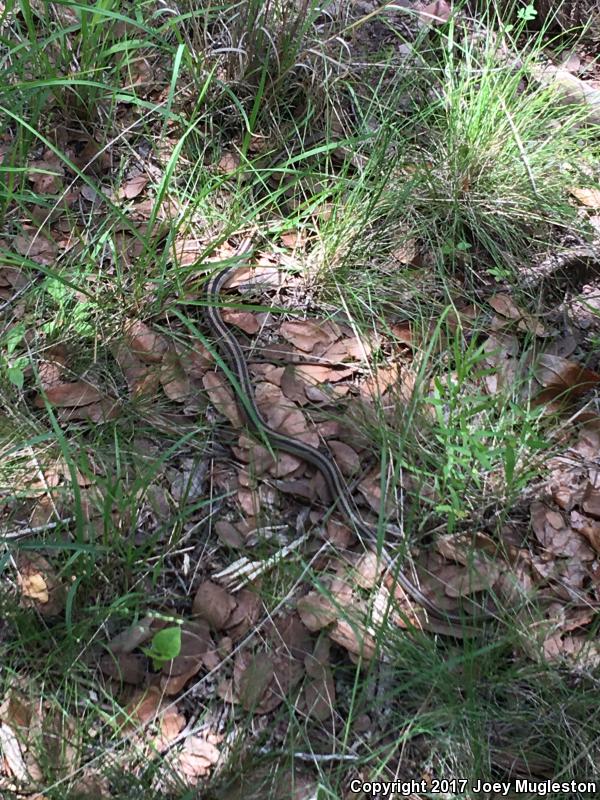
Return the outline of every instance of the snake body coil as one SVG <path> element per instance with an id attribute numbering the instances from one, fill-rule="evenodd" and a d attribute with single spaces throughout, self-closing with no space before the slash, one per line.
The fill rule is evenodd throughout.
<path id="1" fill-rule="evenodd" d="M 248 367 L 240 346 L 223 319 L 219 310 L 221 291 L 233 273 L 237 270 L 238 266 L 228 266 L 212 274 L 207 283 L 207 301 L 206 316 L 217 346 L 232 373 L 227 376 L 235 385 L 238 407 L 247 426 L 256 433 L 275 449 L 295 455 L 318 469 L 323 476 L 336 507 L 340 509 L 361 539 L 377 544 L 377 532 L 364 522 L 355 509 L 347 487 L 337 465 L 315 448 L 303 442 L 276 431 L 267 424 L 257 407 Z M 438 609 L 409 578 L 397 570 L 394 577 L 405 591 L 420 605 L 432 615 L 446 623 L 460 627 L 462 633 L 465 629 L 465 617 Z M 384 557 L 389 565 L 393 562 L 385 552 Z M 490 615 L 484 613 L 479 619 L 488 619 Z"/>

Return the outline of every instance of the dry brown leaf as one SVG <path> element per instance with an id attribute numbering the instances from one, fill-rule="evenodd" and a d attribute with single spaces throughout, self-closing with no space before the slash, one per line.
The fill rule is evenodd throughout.
<path id="1" fill-rule="evenodd" d="M 66 598 L 66 589 L 57 577 L 53 567 L 44 557 L 38 554 L 22 552 L 17 556 L 17 580 L 21 593 L 21 603 L 27 607 L 33 607 L 45 616 L 53 616 L 63 611 Z"/>
<path id="2" fill-rule="evenodd" d="M 121 413 L 121 405 L 119 401 L 111 398 L 105 397 L 100 402 L 72 408 L 60 408 L 58 414 L 59 421 L 88 420 L 95 423 L 104 423 L 118 418 Z"/>
<path id="3" fill-rule="evenodd" d="M 355 579 L 358 586 L 364 589 L 371 589 L 376 585 L 378 578 L 384 567 L 384 565 L 375 552 L 367 552 L 359 556 L 352 568 L 352 574 Z"/>
<path id="4" fill-rule="evenodd" d="M 358 490 L 373 511 L 378 514 L 382 511 L 382 493 L 381 476 L 378 470 L 374 470 L 365 477 L 357 486 Z M 390 515 L 395 507 L 395 503 L 392 492 L 387 492 L 385 498 L 383 511 L 386 515 Z"/>
<path id="5" fill-rule="evenodd" d="M 8 693 L 5 697 L 0 707 L 0 720 L 8 724 L 15 730 L 21 729 L 25 735 L 30 726 L 33 714 L 32 706 L 30 701 L 26 696 L 16 689 L 10 689 Z"/>
<path id="6" fill-rule="evenodd" d="M 297 613 L 288 613 L 270 620 L 264 628 L 266 638 L 270 641 L 277 651 L 301 660 L 313 650 L 313 639 Z"/>
<path id="7" fill-rule="evenodd" d="M 159 687 L 152 686 L 145 690 L 136 692 L 134 696 L 127 706 L 125 712 L 127 716 L 124 727 L 124 731 L 130 731 L 139 724 L 145 725 L 158 717 L 163 698 L 163 694 Z"/>
<path id="8" fill-rule="evenodd" d="M 600 522 L 586 517 L 573 510 L 570 515 L 571 526 L 580 534 L 585 537 L 596 553 L 600 553 Z"/>
<path id="9" fill-rule="evenodd" d="M 62 178 L 64 174 L 64 168 L 57 157 L 53 159 L 32 161 L 29 166 L 28 180 L 32 184 L 34 191 L 40 194 L 56 194 L 62 189 Z"/>
<path id="10" fill-rule="evenodd" d="M 177 238 L 173 247 L 173 259 L 176 264 L 181 267 L 190 266 L 196 263 L 205 249 L 205 241 L 193 237 L 191 238 Z"/>
<path id="11" fill-rule="evenodd" d="M 168 706 L 165 710 L 160 719 L 160 733 L 155 741 L 155 745 L 160 752 L 167 748 L 176 738 L 186 725 L 186 719 L 184 715 L 179 712 L 176 706 Z"/>
<path id="12" fill-rule="evenodd" d="M 46 390 L 46 399 L 52 405 L 60 407 L 75 407 L 87 405 L 100 401 L 103 398 L 101 392 L 95 387 L 84 381 L 74 381 L 76 382 L 61 383 L 55 384 Z M 36 395 L 35 403 L 36 407 L 43 408 L 45 404 L 43 395 Z"/>
<path id="13" fill-rule="evenodd" d="M 241 651 L 236 657 L 234 665 L 234 685 L 238 699 L 245 710 L 255 712 L 266 693 L 274 674 L 274 667 L 272 657 L 263 651 L 253 655 L 247 651 Z"/>
<path id="14" fill-rule="evenodd" d="M 3 722 L 0 726 L 0 750 L 3 756 L 4 766 L 12 777 L 19 782 L 27 785 L 31 779 L 30 773 L 25 761 L 19 738 L 10 726 Z"/>
<path id="15" fill-rule="evenodd" d="M 277 387 L 281 388 L 282 378 L 284 371 L 284 367 L 277 366 L 273 364 L 263 363 L 252 363 L 250 367 L 251 374 L 257 378 L 261 382 L 267 382 Z"/>
<path id="16" fill-rule="evenodd" d="M 43 265 L 48 265 L 53 263 L 56 257 L 57 248 L 55 243 L 51 240 L 47 238 L 37 230 L 25 228 L 23 234 L 15 237 L 14 242 L 14 247 L 19 254 L 27 257 L 36 263 Z"/>
<path id="17" fill-rule="evenodd" d="M 150 180 L 146 175 L 139 175 L 130 179 L 121 185 L 118 194 L 121 199 L 132 199 L 140 195 Z"/>
<path id="18" fill-rule="evenodd" d="M 560 357 L 548 354 L 540 354 L 534 367 L 535 377 L 545 389 L 535 398 L 541 402 L 545 402 L 566 396 L 578 397 L 586 393 L 600 383 L 600 375 L 592 370 L 587 369 L 579 364 Z"/>
<path id="19" fill-rule="evenodd" d="M 200 617 L 208 622 L 210 626 L 218 630 L 225 626 L 233 610 L 237 605 L 235 598 L 219 585 L 207 580 L 201 583 L 194 597 L 192 608 L 192 614 L 196 617 Z"/>
<path id="20" fill-rule="evenodd" d="M 336 697 L 333 675 L 329 661 L 330 649 L 330 642 L 328 638 L 322 636 L 315 645 L 313 654 L 305 657 L 304 664 L 308 679 L 304 688 L 304 701 L 308 715 L 320 721 L 328 720 L 334 712 Z"/>
<path id="21" fill-rule="evenodd" d="M 242 267 L 232 272 L 231 276 L 225 283 L 225 288 L 236 288 L 242 286 L 255 286 L 267 288 L 280 288 L 286 284 L 288 279 L 286 275 L 277 267 L 273 266 L 260 266 Z"/>
<path id="22" fill-rule="evenodd" d="M 600 519 L 600 489 L 595 487 L 589 482 L 588 482 L 583 495 L 582 502 L 582 508 L 586 513 L 595 518 Z"/>
<path id="23" fill-rule="evenodd" d="M 294 365 L 288 364 L 283 371 L 281 379 L 281 389 L 286 398 L 291 401 L 302 405 L 306 405 L 308 401 L 305 391 L 305 382 L 300 379 L 296 373 L 296 369 Z"/>
<path id="24" fill-rule="evenodd" d="M 218 520 L 215 524 L 214 528 L 221 542 L 230 547 L 236 549 L 243 547 L 245 541 L 243 536 L 235 527 L 232 523 L 226 520 Z"/>
<path id="25" fill-rule="evenodd" d="M 600 209 L 600 188 L 596 187 L 583 187 L 579 188 L 575 187 L 570 187 L 569 191 L 581 204 L 591 208 Z"/>
<path id="26" fill-rule="evenodd" d="M 339 549 L 347 549 L 357 538 L 347 523 L 342 523 L 330 517 L 327 521 L 324 539 L 332 544 Z M 316 515 L 317 519 L 313 520 L 317 525 L 321 520 L 322 516 L 319 511 Z"/>
<path id="27" fill-rule="evenodd" d="M 187 737 L 177 761 L 177 771 L 185 777 L 190 785 L 196 787 L 199 779 L 208 776 L 212 767 L 219 762 L 220 752 L 216 746 L 219 742 L 216 737 L 211 737 L 214 741 L 209 741 L 204 735 L 199 734 Z"/>
<path id="28" fill-rule="evenodd" d="M 227 627 L 229 634 L 234 642 L 244 637 L 248 631 L 253 628 L 259 618 L 261 606 L 261 600 L 259 595 L 247 589 L 242 589 L 237 595 L 237 606 L 232 613 L 227 622 Z"/>
<path id="29" fill-rule="evenodd" d="M 287 232 L 281 234 L 279 238 L 283 246 L 289 249 L 294 249 L 302 244 L 302 235 L 300 231 L 293 231 Z"/>
<path id="30" fill-rule="evenodd" d="M 131 653 L 120 653 L 116 654 L 107 654 L 101 657 L 99 663 L 101 671 L 107 676 L 117 681 L 121 681 L 129 684 L 136 685 L 140 684 L 146 678 L 147 672 L 147 659 L 143 656 Z"/>
<path id="31" fill-rule="evenodd" d="M 551 510 L 541 502 L 536 501 L 531 504 L 530 510 L 532 526 L 538 540 L 544 549 L 554 555 L 564 557 L 576 557 L 583 561 L 593 560 L 594 553 L 581 536 L 566 523 L 561 513 Z"/>
<path id="32" fill-rule="evenodd" d="M 279 329 L 280 335 L 300 350 L 310 353 L 315 353 L 319 350 L 319 355 L 339 337 L 340 333 L 338 328 L 332 322 L 312 320 L 288 321 L 282 323 Z"/>
<path id="33" fill-rule="evenodd" d="M 310 592 L 297 600 L 297 611 L 303 623 L 308 630 L 312 632 L 316 632 L 326 627 L 336 620 L 338 615 L 338 610 L 332 601 L 327 597 L 321 594 L 314 592 Z"/>
<path id="34" fill-rule="evenodd" d="M 419 248 L 418 241 L 416 238 L 411 238 L 403 241 L 392 253 L 392 257 L 401 264 L 412 264 L 417 257 Z"/>
<path id="35" fill-rule="evenodd" d="M 469 569 L 450 565 L 444 569 L 443 575 L 437 572 L 436 577 L 443 578 L 444 586 L 446 595 L 451 598 L 464 597 L 479 591 L 491 589 L 498 579 L 501 571 L 498 565 L 485 560 L 480 560 Z"/>
<path id="36" fill-rule="evenodd" d="M 330 382 L 334 383 L 346 379 L 354 373 L 355 369 L 350 367 L 346 368 L 342 368 L 312 364 L 301 364 L 296 366 L 295 373 L 298 379 L 302 381 L 309 386 L 317 386 L 326 382 Z"/>
<path id="37" fill-rule="evenodd" d="M 351 654 L 361 657 L 368 661 L 375 655 L 376 645 L 374 639 L 366 630 L 363 623 L 358 621 L 356 616 L 351 623 L 348 619 L 338 619 L 328 633 L 334 642 L 343 647 Z"/>
<path id="38" fill-rule="evenodd" d="M 93 774 L 86 769 L 83 776 L 74 785 L 73 790 L 78 800 L 111 800 L 111 793 L 108 779 L 104 776 Z M 42 795 L 38 800 L 45 800 Z M 29 798 L 29 800 L 35 800 L 35 798 Z"/>
<path id="39" fill-rule="evenodd" d="M 145 364 L 137 357 L 126 343 L 122 341 L 112 347 L 111 351 L 123 373 L 132 397 L 155 396 L 160 383 L 160 372 L 158 367 Z"/>
<path id="40" fill-rule="evenodd" d="M 316 495 L 314 479 L 300 478 L 298 479 L 278 480 L 274 483 L 278 490 L 285 494 L 291 494 L 298 498 L 314 502 Z M 317 525 L 323 515 L 319 513 L 316 523 Z"/>
<path id="41" fill-rule="evenodd" d="M 400 379 L 400 367 L 395 364 L 388 366 L 377 367 L 374 372 L 361 383 L 360 388 L 360 392 L 361 396 L 367 399 L 377 399 L 387 391 L 391 387 L 397 384 Z"/>
<path id="42" fill-rule="evenodd" d="M 360 459 L 356 451 L 351 447 L 343 442 L 335 440 L 329 440 L 327 444 L 333 455 L 334 459 L 343 475 L 347 476 L 351 476 L 360 470 L 361 464 Z"/>
<path id="43" fill-rule="evenodd" d="M 159 334 L 151 330 L 151 328 L 140 320 L 130 320 L 126 325 L 124 331 L 125 340 L 133 354 L 146 363 L 153 364 L 160 363 L 168 348 L 167 341 Z"/>
<path id="44" fill-rule="evenodd" d="M 46 349 L 43 354 L 44 359 L 39 366 L 39 378 L 41 386 L 46 390 L 55 385 L 61 383 L 63 373 L 67 363 L 67 352 L 64 345 L 56 345 Z"/>
<path id="45" fill-rule="evenodd" d="M 192 347 L 184 350 L 178 351 L 183 367 L 190 378 L 195 379 L 201 379 L 209 368 L 214 364 L 214 358 L 207 348 L 200 342 L 194 342 Z"/>
<path id="46" fill-rule="evenodd" d="M 218 171 L 224 174 L 234 173 L 240 166 L 240 156 L 238 152 L 234 151 L 225 151 L 219 161 L 217 167 Z"/>
<path id="47" fill-rule="evenodd" d="M 209 372 L 204 375 L 202 382 L 205 389 L 212 403 L 219 412 L 228 419 L 234 428 L 239 428 L 243 427 L 243 422 L 234 395 L 228 384 L 223 377 L 213 372 Z"/>
<path id="48" fill-rule="evenodd" d="M 178 355 L 174 352 L 168 352 L 163 358 L 160 368 L 160 381 L 166 396 L 173 402 L 184 402 L 189 396 L 191 389 L 191 383 L 183 367 Z"/>
<path id="49" fill-rule="evenodd" d="M 255 335 L 260 329 L 259 321 L 257 314 L 246 311 L 235 310 L 231 309 L 223 309 L 221 312 L 223 319 L 228 325 L 237 327 L 249 335 Z"/>
<path id="50" fill-rule="evenodd" d="M 542 323 L 535 319 L 532 315 L 520 308 L 509 294 L 503 293 L 499 293 L 489 298 L 488 302 L 497 313 L 504 317 L 517 322 L 520 330 L 528 331 L 537 336 L 546 336 L 547 332 Z"/>
<path id="51" fill-rule="evenodd" d="M 416 7 L 419 18 L 427 25 L 442 25 L 448 21 L 452 15 L 452 7 L 444 0 L 432 0 L 434 1 L 425 5 L 421 3 Z"/>

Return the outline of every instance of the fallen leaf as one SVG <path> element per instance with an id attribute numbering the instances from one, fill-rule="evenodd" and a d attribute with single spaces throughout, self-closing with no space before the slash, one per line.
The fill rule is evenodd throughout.
<path id="1" fill-rule="evenodd" d="M 600 383 L 600 375 L 576 363 L 563 358 L 545 353 L 540 354 L 534 367 L 534 374 L 539 383 L 544 387 L 544 391 L 537 395 L 536 400 L 543 402 L 560 398 L 571 397 L 578 397 L 586 393 Z"/>
<path id="2" fill-rule="evenodd" d="M 593 559 L 594 555 L 591 549 L 577 532 L 572 529 L 565 521 L 562 514 L 550 509 L 540 501 L 536 501 L 531 504 L 530 510 L 532 526 L 538 540 L 544 549 L 556 556 L 567 557 L 577 556 L 581 561 L 588 561 Z"/>
<path id="3" fill-rule="evenodd" d="M 118 418 L 121 413 L 121 405 L 118 400 L 105 397 L 98 403 L 94 403 L 82 406 L 59 408 L 58 417 L 60 421 L 88 420 L 98 424 L 107 422 Z"/>
<path id="4" fill-rule="evenodd" d="M 54 616 L 63 610 L 66 599 L 66 591 L 64 586 L 58 578 L 51 564 L 43 556 L 36 554 L 28 554 L 24 552 L 18 555 L 17 562 L 17 581 L 21 592 L 22 604 L 27 607 L 35 607 L 43 616 Z"/>
<path id="5" fill-rule="evenodd" d="M 308 678 L 304 688 L 304 700 L 307 714 L 314 719 L 321 721 L 328 719 L 334 713 L 336 697 L 333 675 L 329 660 L 330 643 L 328 638 L 322 637 L 316 642 L 313 655 L 307 655 L 304 660 L 304 665 Z"/>
<path id="6" fill-rule="evenodd" d="M 222 587 L 208 580 L 201 583 L 194 597 L 192 608 L 192 614 L 196 617 L 200 617 L 208 622 L 210 626 L 218 630 L 225 626 L 233 610 L 237 606 L 237 602 L 234 597 Z"/>
<path id="7" fill-rule="evenodd" d="M 130 731 L 139 724 L 144 725 L 157 718 L 162 704 L 163 694 L 159 687 L 152 686 L 142 692 L 137 692 L 127 706 L 125 710 L 126 718 L 124 727 L 124 731 Z"/>
<path id="8" fill-rule="evenodd" d="M 131 653 L 120 653 L 116 654 L 106 654 L 100 658 L 99 665 L 102 672 L 107 676 L 115 680 L 134 685 L 138 685 L 146 678 L 147 672 L 147 659 L 143 656 Z"/>
<path id="9" fill-rule="evenodd" d="M 215 531 L 221 542 L 231 548 L 238 549 L 244 546 L 244 538 L 240 532 L 235 527 L 232 523 L 226 520 L 218 520 L 215 524 Z"/>
<path id="10" fill-rule="evenodd" d="M 600 209 L 600 188 L 594 187 L 583 187 L 579 188 L 575 187 L 570 187 L 569 191 L 581 204 L 591 208 Z"/>
<path id="11" fill-rule="evenodd" d="M 358 454 L 353 448 L 343 442 L 335 440 L 329 440 L 327 444 L 333 455 L 334 459 L 343 475 L 348 476 L 352 476 L 360 470 L 361 464 Z"/>
<path id="12" fill-rule="evenodd" d="M 595 487 L 589 482 L 588 482 L 583 495 L 582 502 L 582 507 L 585 512 L 591 516 L 600 519 L 600 489 Z"/>
<path id="13" fill-rule="evenodd" d="M 240 157 L 238 153 L 234 151 L 225 151 L 219 161 L 217 167 L 218 171 L 224 174 L 234 173 L 240 166 Z"/>
<path id="14" fill-rule="evenodd" d="M 310 353 L 316 353 L 319 348 L 323 349 L 333 343 L 339 336 L 339 330 L 331 323 L 327 321 L 307 320 L 300 321 L 287 321 L 282 323 L 279 329 L 280 335 L 286 340 L 302 351 Z"/>
<path id="15" fill-rule="evenodd" d="M 332 641 L 344 648 L 350 653 L 369 661 L 374 656 L 376 648 L 376 644 L 372 636 L 366 630 L 364 623 L 359 622 L 357 615 L 353 614 L 353 620 L 343 619 L 337 620 L 329 632 Z M 353 609 L 355 613 L 357 609 Z"/>
<path id="16" fill-rule="evenodd" d="M 168 345 L 165 339 L 159 334 L 154 332 L 146 324 L 139 320 L 130 320 L 126 325 L 124 329 L 125 341 L 135 356 L 136 356 L 144 362 L 151 364 L 160 363 L 168 349 Z"/>
<path id="17" fill-rule="evenodd" d="M 315 632 L 325 628 L 337 619 L 338 615 L 338 610 L 331 599 L 315 592 L 310 592 L 298 600 L 296 607 L 302 621 L 309 631 Z"/>
<path id="18" fill-rule="evenodd" d="M 212 372 L 208 372 L 204 376 L 202 380 L 204 388 L 214 406 L 222 415 L 226 417 L 235 428 L 241 428 L 243 425 L 238 406 L 231 389 L 225 379 L 216 373 Z"/>
<path id="19" fill-rule="evenodd" d="M 160 381 L 166 396 L 173 402 L 184 402 L 190 394 L 191 388 L 190 380 L 184 370 L 178 355 L 174 351 L 164 355 L 160 370 Z"/>
<path id="20" fill-rule="evenodd" d="M 2 753 L 4 764 L 13 778 L 20 783 L 27 784 L 30 779 L 30 775 L 24 759 L 19 739 L 10 726 L 3 722 L 0 726 L 0 750 Z"/>
<path id="21" fill-rule="evenodd" d="M 235 643 L 245 636 L 247 632 L 253 628 L 259 617 L 262 603 L 260 597 L 253 592 L 247 589 L 242 589 L 237 595 L 237 606 L 232 613 L 227 622 L 227 627 L 229 634 Z"/>
<path id="22" fill-rule="evenodd" d="M 169 747 L 186 725 L 186 719 L 184 715 L 180 713 L 176 706 L 167 706 L 161 715 L 159 729 L 159 735 L 155 740 L 154 745 L 160 753 Z"/>
<path id="23" fill-rule="evenodd" d="M 394 364 L 388 366 L 376 367 L 373 373 L 362 382 L 360 386 L 360 392 L 361 396 L 367 399 L 378 399 L 390 388 L 399 382 L 400 376 L 400 369 L 398 365 Z"/>
<path id="24" fill-rule="evenodd" d="M 146 175 L 138 175 L 123 183 L 120 188 L 118 194 L 121 199 L 132 199 L 140 195 L 148 183 L 149 179 Z"/>
<path id="25" fill-rule="evenodd" d="M 47 348 L 43 353 L 44 359 L 40 364 L 38 370 L 40 383 L 43 389 L 46 390 L 55 385 L 61 383 L 62 375 L 65 369 L 67 362 L 67 352 L 65 347 L 60 345 Z"/>
<path id="26" fill-rule="evenodd" d="M 296 369 L 294 365 L 289 364 L 284 368 L 281 380 L 281 389 L 286 398 L 295 403 L 302 405 L 307 404 L 308 400 L 305 391 L 305 383 L 296 374 Z"/>
<path id="27" fill-rule="evenodd" d="M 537 320 L 530 314 L 520 308 L 509 294 L 502 293 L 491 296 L 488 301 L 492 308 L 499 314 L 506 318 L 517 322 L 519 329 L 530 332 L 537 336 L 544 336 L 548 334 L 542 323 Z"/>
<path id="28" fill-rule="evenodd" d="M 15 237 L 14 242 L 14 246 L 18 253 L 41 265 L 48 265 L 53 263 L 56 257 L 57 248 L 55 243 L 36 230 L 25 228 L 24 233 Z"/>
<path id="29" fill-rule="evenodd" d="M 260 329 L 259 321 L 255 313 L 230 309 L 223 309 L 221 312 L 223 319 L 228 325 L 237 327 L 250 335 L 256 334 Z"/>
<path id="30" fill-rule="evenodd" d="M 177 771 L 181 773 L 187 780 L 190 785 L 196 788 L 198 783 L 198 779 L 205 777 L 209 774 L 211 768 L 218 763 L 220 757 L 220 753 L 214 742 L 210 742 L 200 734 L 197 734 L 186 738 L 181 752 L 177 761 Z"/>
<path id="31" fill-rule="evenodd" d="M 46 390 L 46 399 L 52 405 L 62 407 L 74 407 L 87 405 L 98 401 L 102 399 L 102 395 L 98 389 L 87 382 L 81 381 L 62 383 L 55 384 Z M 43 395 L 36 395 L 35 403 L 36 407 L 43 408 L 45 404 Z"/>
<path id="32" fill-rule="evenodd" d="M 115 636 L 109 643 L 109 647 L 112 653 L 129 653 L 150 639 L 153 634 L 154 617 L 148 615 Z"/>
<path id="33" fill-rule="evenodd" d="M 271 656 L 263 651 L 253 655 L 246 651 L 241 651 L 235 659 L 234 668 L 234 686 L 236 693 L 243 708 L 248 711 L 254 712 L 263 698 L 272 679 L 274 672 L 273 662 Z"/>
<path id="34" fill-rule="evenodd" d="M 41 194 L 57 194 L 62 187 L 62 177 L 64 174 L 64 169 L 57 158 L 56 161 L 44 160 L 37 160 L 30 163 L 29 168 L 28 179 L 32 185 L 34 190 Z"/>
<path id="35" fill-rule="evenodd" d="M 427 25 L 440 25 L 446 23 L 450 18 L 452 14 L 452 7 L 444 0 L 435 0 L 427 5 L 420 5 L 417 9 L 418 17 Z"/>
<path id="36" fill-rule="evenodd" d="M 300 364 L 296 366 L 295 373 L 298 379 L 302 380 L 309 386 L 317 386 L 326 382 L 335 382 L 343 380 L 352 375 L 355 371 L 353 367 L 344 368 L 340 368 L 315 364 Z"/>

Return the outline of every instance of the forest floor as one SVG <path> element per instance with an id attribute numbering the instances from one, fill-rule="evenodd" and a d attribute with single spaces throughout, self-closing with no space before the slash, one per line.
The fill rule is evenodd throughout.
<path id="1" fill-rule="evenodd" d="M 0 399 L 0 797 L 4 800 L 189 800 L 193 798 L 536 797 L 554 780 L 553 798 L 591 797 L 600 757 L 598 605 L 600 596 L 600 103 L 599 29 L 559 27 L 524 4 L 501 15 L 447 4 L 337 0 L 331 3 L 246 0 L 233 4 L 147 2 L 53 3 L 24 0 L 0 5 Z M 365 542 L 319 470 L 247 429 L 242 392 L 206 319 L 206 307 L 215 304 L 248 365 L 257 407 L 269 426 L 334 460 L 374 541 Z M 220 297 L 208 296 L 209 279 L 227 266 L 232 274 Z M 508 789 L 477 790 L 477 781 L 506 783 Z M 403 588 L 400 571 L 427 602 Z"/>

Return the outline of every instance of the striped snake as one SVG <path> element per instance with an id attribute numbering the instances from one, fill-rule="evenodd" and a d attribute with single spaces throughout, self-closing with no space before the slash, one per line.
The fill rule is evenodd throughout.
<path id="1" fill-rule="evenodd" d="M 239 410 L 246 425 L 273 448 L 296 456 L 315 467 L 322 474 L 332 498 L 361 540 L 377 544 L 377 532 L 362 519 L 356 510 L 348 489 L 336 463 L 321 453 L 318 449 L 299 440 L 281 433 L 269 426 L 262 416 L 256 404 L 248 366 L 240 346 L 219 312 L 221 291 L 238 266 L 231 265 L 217 271 L 210 276 L 206 289 L 207 298 L 206 315 L 209 326 L 215 338 L 215 342 L 228 366 L 227 377 L 233 385 Z M 470 627 L 465 624 L 466 619 L 477 622 L 491 618 L 490 614 L 484 613 L 475 617 L 466 617 L 438 609 L 406 575 L 396 569 L 394 576 L 402 588 L 420 605 L 436 618 L 457 627 L 462 635 Z M 392 566 L 392 558 L 384 552 L 384 558 L 388 566 Z M 241 255 L 248 247 L 247 243 L 240 248 L 235 255 Z"/>

